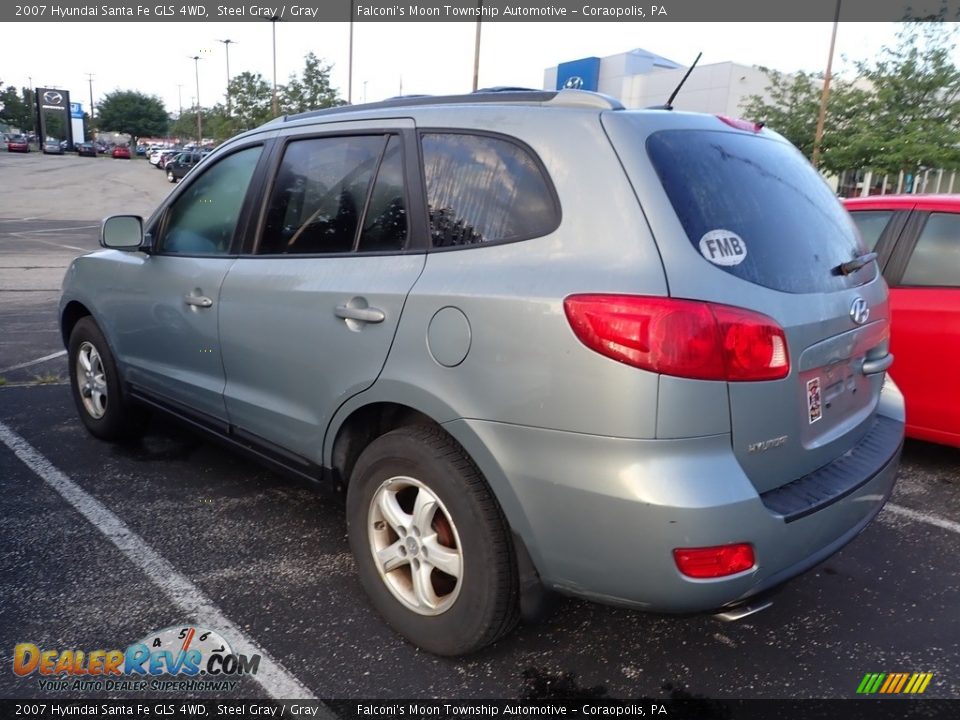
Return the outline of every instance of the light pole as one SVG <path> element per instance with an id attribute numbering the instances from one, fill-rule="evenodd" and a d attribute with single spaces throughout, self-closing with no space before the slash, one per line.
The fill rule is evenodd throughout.
<path id="1" fill-rule="evenodd" d="M 198 65 L 200 58 L 199 54 L 194 56 L 189 56 L 189 59 L 194 60 L 195 64 L 196 88 L 196 101 L 197 123 L 197 139 L 198 147 L 202 145 L 202 115 L 200 103 L 199 86 L 199 74 Z"/>
<path id="2" fill-rule="evenodd" d="M 818 168 L 825 122 L 825 118 L 830 88 L 832 63 L 835 46 L 835 42 L 841 7 L 841 0 L 837 0 L 835 15 L 832 32 L 827 63 L 822 91 L 811 161 L 814 168 Z"/>
<path id="3" fill-rule="evenodd" d="M 178 83 L 178 120 L 182 113 L 182 89 L 183 85 Z"/>
<path id="4" fill-rule="evenodd" d="M 229 54 L 229 45 L 237 42 L 230 39 L 225 39 L 223 40 L 217 40 L 225 45 L 226 55 L 227 88 L 226 94 L 227 106 L 227 111 L 228 117 L 231 113 L 231 102 L 230 83 Z"/>
<path id="5" fill-rule="evenodd" d="M 475 42 L 475 55 L 474 60 L 473 83 L 472 89 L 475 93 L 478 88 L 479 67 L 480 59 L 481 26 L 482 10 L 482 0 L 478 0 L 478 17 L 476 25 Z"/>
<path id="6" fill-rule="evenodd" d="M 273 70 L 272 110 L 272 115 L 275 119 L 278 115 L 277 81 L 276 78 L 276 23 L 280 20 L 279 16 L 275 15 L 269 18 L 272 26 Z"/>
<path id="7" fill-rule="evenodd" d="M 89 93 L 91 125 L 93 124 L 94 112 L 93 95 L 92 86 L 92 82 L 94 74 L 90 73 L 86 73 L 88 76 Z"/>
<path id="8" fill-rule="evenodd" d="M 351 0 L 350 5 L 349 36 L 348 72 L 348 104 L 352 104 L 352 79 L 353 75 L 352 71 L 353 59 L 354 16 L 353 18 L 354 6 L 353 0 Z"/>

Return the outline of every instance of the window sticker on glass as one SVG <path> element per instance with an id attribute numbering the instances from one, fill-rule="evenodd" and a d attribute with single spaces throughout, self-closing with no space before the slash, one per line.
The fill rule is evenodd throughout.
<path id="1" fill-rule="evenodd" d="M 809 419 L 810 424 L 814 423 L 822 418 L 822 407 L 821 388 L 820 377 L 815 377 L 807 382 L 806 386 L 807 390 L 807 396 Z"/>
<path id="2" fill-rule="evenodd" d="M 717 265 L 730 266 L 739 265 L 747 256 L 747 247 L 743 239 L 733 232 L 725 229 L 715 229 L 704 234 L 699 242 L 700 251 L 704 258 Z"/>

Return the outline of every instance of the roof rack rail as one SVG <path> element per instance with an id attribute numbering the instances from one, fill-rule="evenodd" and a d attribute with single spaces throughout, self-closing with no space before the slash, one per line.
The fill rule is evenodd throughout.
<path id="1" fill-rule="evenodd" d="M 618 110 L 623 109 L 623 105 L 616 99 L 599 93 L 578 90 L 566 89 L 555 91 L 507 87 L 496 87 L 479 90 L 468 94 L 442 96 L 422 95 L 400 96 L 377 102 L 358 105 L 346 105 L 311 111 L 280 117 L 268 124 L 274 124 L 357 111 L 422 106 L 426 105 L 481 104 L 487 103 L 496 104 L 545 104 L 553 106 L 574 107 L 589 107 L 601 109 Z"/>
<path id="2" fill-rule="evenodd" d="M 563 89 L 556 92 L 556 96 L 548 104 L 575 107 L 588 107 L 611 110 L 621 110 L 625 109 L 622 103 L 617 99 L 611 96 L 597 92 L 572 89 Z"/>

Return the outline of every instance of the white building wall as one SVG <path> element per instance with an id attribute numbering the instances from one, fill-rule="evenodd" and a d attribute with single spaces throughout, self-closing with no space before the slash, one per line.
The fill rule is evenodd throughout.
<path id="1" fill-rule="evenodd" d="M 674 107 L 678 110 L 700 112 L 740 117 L 743 113 L 741 106 L 752 95 L 768 96 L 766 92 L 769 80 L 765 73 L 754 67 L 727 62 L 696 66 L 674 101 Z M 628 108 L 638 108 L 663 105 L 680 82 L 686 72 L 686 67 L 668 68 L 650 59 L 658 57 L 642 50 L 635 50 L 629 52 L 602 58 L 600 67 L 598 90 L 619 99 Z M 556 88 L 557 66 L 544 70 L 544 88 L 552 90 Z"/>

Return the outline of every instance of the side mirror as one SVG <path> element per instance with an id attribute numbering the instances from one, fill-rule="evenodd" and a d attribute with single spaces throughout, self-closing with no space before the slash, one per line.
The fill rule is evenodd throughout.
<path id="1" fill-rule="evenodd" d="M 143 231 L 143 221 L 140 216 L 126 215 L 114 215 L 104 219 L 101 226 L 100 245 L 106 248 L 128 251 L 134 251 L 139 250 L 144 240 Z"/>

